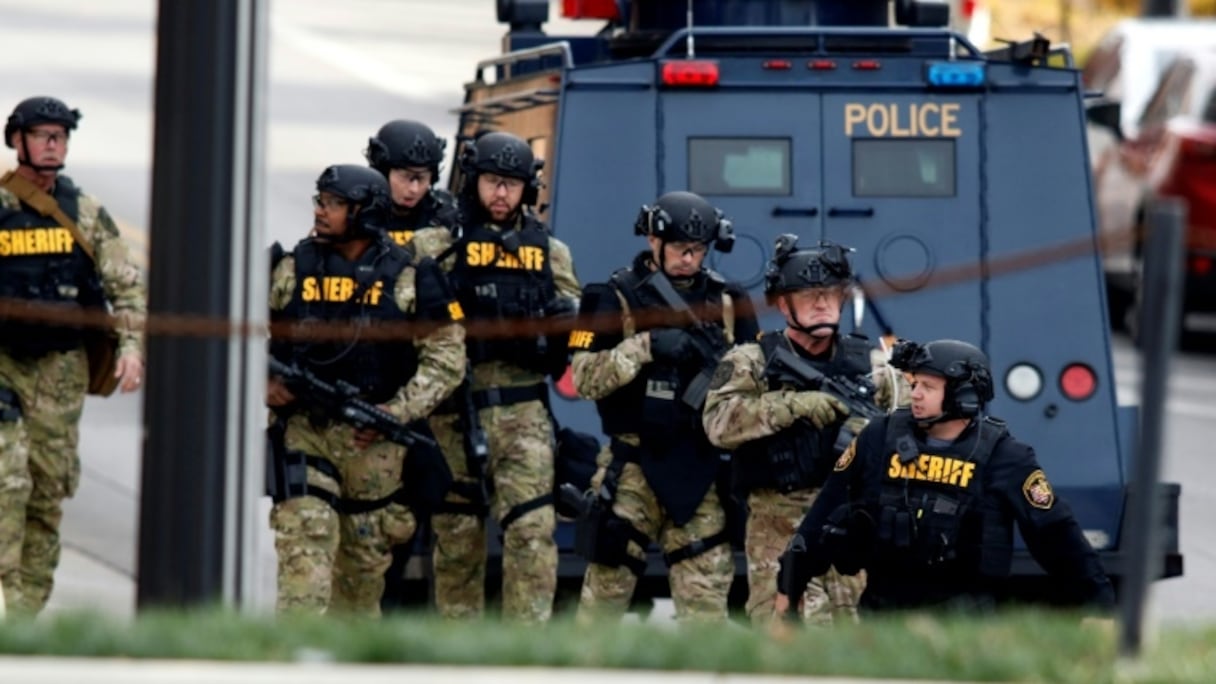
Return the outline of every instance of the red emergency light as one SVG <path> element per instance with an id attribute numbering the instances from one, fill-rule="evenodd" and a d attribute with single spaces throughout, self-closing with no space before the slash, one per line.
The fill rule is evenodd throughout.
<path id="1" fill-rule="evenodd" d="M 1083 401 L 1093 396 L 1097 388 L 1097 379 L 1093 369 L 1083 363 L 1073 363 L 1064 368 L 1060 376 L 1060 388 L 1065 397 L 1074 401 Z"/>
<path id="2" fill-rule="evenodd" d="M 719 66 L 716 61 L 708 60 L 674 60 L 662 63 L 661 74 L 662 84 L 669 87 L 697 88 L 702 87 L 716 87 L 719 82 Z"/>
<path id="3" fill-rule="evenodd" d="M 562 15 L 567 18 L 576 19 L 594 19 L 615 20 L 619 19 L 618 7 L 616 0 L 563 0 L 562 7 Z"/>

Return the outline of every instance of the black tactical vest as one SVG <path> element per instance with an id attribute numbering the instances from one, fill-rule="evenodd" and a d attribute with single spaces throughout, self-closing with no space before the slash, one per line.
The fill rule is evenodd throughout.
<path id="1" fill-rule="evenodd" d="M 799 418 L 789 427 L 773 435 L 747 443 L 737 449 L 732 459 L 735 490 L 744 493 L 760 489 L 774 489 L 783 493 L 822 486 L 839 454 L 835 453 L 834 446 L 840 429 L 839 425 L 820 431 L 807 420 Z M 870 354 L 871 344 L 864 336 L 851 335 L 837 338 L 833 358 L 829 361 L 805 359 L 811 366 L 828 377 L 856 379 L 867 375 L 871 372 Z M 781 330 L 762 335 L 759 343 L 765 358 L 765 376 L 768 391 L 787 389 L 798 391 L 820 390 L 818 384 L 810 385 L 800 379 L 781 372 L 770 360 L 778 346 L 790 344 Z"/>
<path id="2" fill-rule="evenodd" d="M 694 363 L 676 367 L 653 361 L 644 365 L 635 380 L 596 402 L 604 432 L 609 435 L 639 434 L 641 444 L 639 464 L 657 498 L 678 527 L 689 520 L 715 480 L 721 466 L 720 451 L 711 445 L 704 433 L 700 411 L 692 409 L 683 399 L 687 385 L 706 365 Z M 691 288 L 678 291 L 701 321 L 701 335 L 708 348 L 713 348 L 718 359 L 727 349 L 722 305 L 726 284 L 716 273 L 707 272 L 697 276 Z M 670 307 L 641 285 L 648 271 L 635 266 L 617 271 L 611 278 L 611 285 L 622 294 L 631 312 L 652 311 Z M 641 319 L 636 333 L 651 329 Z"/>
<path id="3" fill-rule="evenodd" d="M 299 243 L 293 253 L 295 260 L 296 288 L 287 306 L 274 314 L 275 320 L 296 321 L 302 323 L 349 322 L 363 325 L 403 322 L 411 317 L 397 307 L 394 297 L 395 282 L 410 262 L 409 253 L 386 239 L 372 245 L 357 262 L 350 262 L 326 245 L 310 238 Z M 358 324 L 349 339 L 276 343 L 273 348 L 276 356 L 287 362 L 294 360 L 305 365 L 323 379 L 329 381 L 344 380 L 360 388 L 363 398 L 373 403 L 382 403 L 392 398 L 417 370 L 417 353 L 408 340 L 361 341 Z"/>
<path id="4" fill-rule="evenodd" d="M 104 296 L 94 264 L 76 242 L 70 230 L 51 217 L 45 217 L 23 204 L 20 211 L 0 208 L 0 298 L 26 301 L 39 307 L 55 307 L 65 313 L 77 313 L 86 308 L 104 308 Z M 19 357 L 36 357 L 52 351 L 65 351 L 80 346 L 86 329 L 69 325 L 34 322 L 15 317 L 6 320 L 0 319 L 0 343 L 9 353 Z M 64 214 L 75 221 L 79 219 L 79 191 L 67 177 L 57 178 L 52 194 Z"/>
<path id="5" fill-rule="evenodd" d="M 652 362 L 645 365 L 633 381 L 596 402 L 605 435 L 636 434 L 675 441 L 685 439 L 688 434 L 703 434 L 700 417 L 681 402 L 684 390 L 700 369 L 694 366 L 675 368 Z M 677 291 L 701 319 L 705 338 L 712 341 L 719 354 L 724 353 L 728 346 L 722 328 L 724 324 L 722 306 L 725 283 L 716 273 L 706 273 L 698 276 L 692 288 Z M 624 298 L 631 312 L 650 311 L 668 308 L 663 301 L 641 286 L 648 272 L 627 268 L 613 273 L 610 283 Z M 644 332 L 655 326 L 642 319 L 634 332 Z"/>
<path id="6" fill-rule="evenodd" d="M 500 232 L 483 225 L 467 229 L 455 245 L 455 263 L 449 278 L 468 321 L 540 319 L 563 312 L 553 310 L 558 302 L 550 261 L 549 234 L 539 222 L 524 220 L 520 229 Z M 558 336 L 527 334 L 510 337 L 468 338 L 466 344 L 470 361 L 475 364 L 491 361 L 499 361 L 543 373 L 554 372 L 555 357 L 560 356 L 560 366 L 565 364 L 565 345 L 553 344 Z"/>
<path id="7" fill-rule="evenodd" d="M 963 582 L 981 575 L 998 575 L 1002 572 L 984 559 L 986 527 L 991 521 L 983 495 L 983 473 L 999 442 L 1008 435 L 1005 423 L 987 416 L 960 439 L 945 447 L 928 447 L 916 431 L 910 411 L 904 409 L 895 412 L 888 418 L 885 442 L 886 461 L 882 465 L 881 485 L 877 491 L 877 501 L 868 503 L 874 513 L 874 566 L 897 568 L 899 573 L 907 572 L 932 574 L 940 580 L 953 577 Z"/>

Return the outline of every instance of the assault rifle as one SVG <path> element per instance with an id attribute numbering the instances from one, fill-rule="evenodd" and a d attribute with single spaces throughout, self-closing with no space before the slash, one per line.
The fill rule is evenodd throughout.
<path id="1" fill-rule="evenodd" d="M 702 410 L 717 362 L 725 350 L 722 336 L 715 334 L 716 327 L 703 323 L 685 300 L 680 296 L 662 270 L 655 270 L 642 281 L 642 287 L 647 288 L 662 301 L 664 305 L 679 314 L 686 322 L 685 330 L 689 335 L 704 365 L 685 390 L 681 399 L 687 406 L 698 412 Z"/>
<path id="2" fill-rule="evenodd" d="M 779 372 L 779 377 L 783 376 L 791 379 L 795 384 L 812 387 L 829 394 L 843 402 L 852 416 L 861 416 L 869 420 L 885 415 L 885 411 L 876 405 L 874 397 L 876 390 L 872 383 L 865 379 L 857 380 L 839 377 L 828 377 L 786 347 L 778 346 L 769 362 L 774 364 Z M 835 445 L 836 453 L 842 453 L 856 436 L 848 430 L 842 428 Z"/>
<path id="3" fill-rule="evenodd" d="M 312 372 L 295 364 L 287 365 L 272 357 L 268 360 L 270 372 L 280 377 L 293 393 L 302 395 L 305 402 L 318 408 L 333 419 L 349 424 L 358 429 L 372 429 L 383 435 L 388 441 L 408 447 L 416 445 L 437 447 L 435 440 L 429 436 L 412 429 L 378 406 L 359 398 L 360 389 L 342 379 L 331 383 L 318 377 Z"/>

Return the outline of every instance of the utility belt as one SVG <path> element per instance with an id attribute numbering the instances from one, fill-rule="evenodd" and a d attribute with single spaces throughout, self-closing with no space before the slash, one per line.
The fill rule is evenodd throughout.
<path id="1" fill-rule="evenodd" d="M 548 387 L 543 383 L 539 383 L 532 385 L 513 387 L 490 388 L 472 391 L 472 403 L 478 411 L 499 406 L 506 406 L 534 401 L 540 401 L 547 406 L 549 397 Z M 452 395 L 438 406 L 432 415 L 441 417 L 459 414 L 464 410 L 459 399 Z"/>
<path id="2" fill-rule="evenodd" d="M 340 514 L 347 515 L 367 513 L 384 508 L 393 503 L 398 503 L 424 514 L 434 509 L 451 484 L 452 476 L 441 453 L 435 447 L 433 452 L 426 451 L 426 447 L 417 446 L 408 452 L 402 470 L 402 486 L 386 496 L 375 499 L 346 498 L 308 482 L 308 468 L 313 469 L 335 481 L 341 489 L 343 479 L 337 466 L 327 459 L 303 452 L 286 450 L 285 441 L 286 421 L 278 420 L 266 429 L 267 449 L 265 479 L 266 493 L 276 504 L 290 499 L 310 496 L 320 499 Z"/>
<path id="3" fill-rule="evenodd" d="M 49 354 L 66 352 L 83 346 L 87 330 L 65 325 L 54 325 L 32 321 L 0 320 L 0 339 L 4 340 L 0 347 L 8 352 L 12 357 L 20 359 L 39 359 Z"/>

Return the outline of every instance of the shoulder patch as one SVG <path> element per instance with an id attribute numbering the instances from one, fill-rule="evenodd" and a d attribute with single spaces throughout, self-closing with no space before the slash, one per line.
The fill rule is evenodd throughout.
<path id="1" fill-rule="evenodd" d="M 709 389 L 714 390 L 721 388 L 730 380 L 734 373 L 734 363 L 728 360 L 724 360 L 718 363 L 710 382 Z"/>
<path id="2" fill-rule="evenodd" d="M 1031 506 L 1044 510 L 1048 510 L 1053 506 L 1055 498 L 1050 484 L 1047 479 L 1043 470 L 1037 469 L 1028 476 L 1021 487 L 1027 501 Z"/>
<path id="3" fill-rule="evenodd" d="M 840 456 L 835 463 L 833 470 L 836 472 L 840 472 L 849 468 L 855 457 L 856 451 L 856 441 L 852 441 Z"/>

